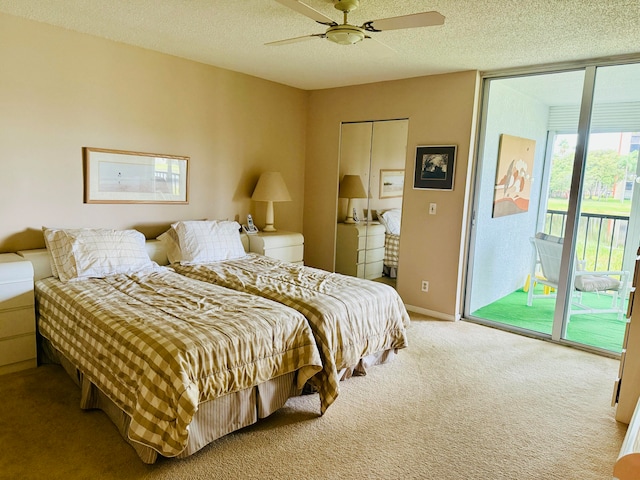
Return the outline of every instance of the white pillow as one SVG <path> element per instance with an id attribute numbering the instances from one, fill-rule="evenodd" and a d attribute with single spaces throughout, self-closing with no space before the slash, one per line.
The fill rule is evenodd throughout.
<path id="1" fill-rule="evenodd" d="M 391 209 L 384 212 L 381 216 L 379 214 L 378 218 L 382 220 L 381 221 L 385 227 L 388 233 L 396 235 L 400 235 L 401 219 L 401 209 Z"/>
<path id="2" fill-rule="evenodd" d="M 61 274 L 67 277 L 73 272 L 75 272 L 75 261 L 71 253 L 71 246 L 64 229 L 59 229 L 43 227 L 43 233 L 46 247 L 49 254 L 51 270 L 54 277 L 59 278 Z"/>
<path id="3" fill-rule="evenodd" d="M 183 221 L 172 225 L 178 235 L 181 257 L 180 263 L 184 265 L 214 262 L 244 257 L 246 254 L 239 234 L 240 226 L 236 221 Z"/>
<path id="4" fill-rule="evenodd" d="M 45 233 L 49 238 L 50 251 L 60 280 L 64 282 L 78 279 L 93 278 L 101 278 L 116 274 L 125 274 L 159 268 L 157 264 L 150 259 L 145 247 L 145 238 L 143 234 L 134 230 L 126 230 L 122 231 L 107 229 L 48 229 Z"/>
<path id="5" fill-rule="evenodd" d="M 387 223 L 383 216 L 382 212 L 377 214 L 377 219 L 385 228 L 386 233 L 389 233 L 389 231 Z"/>
<path id="6" fill-rule="evenodd" d="M 179 241 L 178 234 L 174 228 L 171 228 L 156 238 L 161 241 L 165 249 L 169 263 L 171 264 L 180 262 L 182 258 Z"/>

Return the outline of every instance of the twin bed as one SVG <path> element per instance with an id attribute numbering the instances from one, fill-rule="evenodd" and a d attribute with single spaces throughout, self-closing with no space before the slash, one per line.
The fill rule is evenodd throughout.
<path id="1" fill-rule="evenodd" d="M 308 386 L 318 393 L 323 414 L 339 395 L 339 381 L 353 374 L 364 374 L 369 365 L 385 362 L 406 345 L 408 315 L 396 291 L 385 285 L 285 263 L 253 254 L 247 254 L 236 222 L 179 222 L 157 240 L 146 241 L 140 232 L 100 229 L 44 230 L 47 249 L 19 252 L 34 264 L 38 328 L 42 341 L 42 350 L 51 360 L 61 363 L 82 389 L 81 408 L 103 408 L 144 462 L 153 463 L 159 457 L 186 457 L 217 438 L 266 417 Z"/>

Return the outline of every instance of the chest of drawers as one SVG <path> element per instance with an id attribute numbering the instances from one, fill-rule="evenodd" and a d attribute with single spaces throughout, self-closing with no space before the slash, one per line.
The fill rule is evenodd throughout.
<path id="1" fill-rule="evenodd" d="M 249 235 L 249 251 L 274 258 L 284 261 L 301 265 L 303 264 L 304 246 L 304 238 L 302 233 L 282 231 L 274 232 L 260 232 L 256 234 Z"/>
<path id="2" fill-rule="evenodd" d="M 34 299 L 33 282 L 34 275 L 32 263 L 15 254 L 0 254 L 0 374 L 5 374 L 37 366 Z"/>
<path id="3" fill-rule="evenodd" d="M 382 276 L 384 255 L 385 227 L 379 223 L 361 224 L 353 224 L 339 223 L 337 227 L 336 254 L 336 263 L 335 268 L 336 272 L 361 278 L 374 279 Z"/>

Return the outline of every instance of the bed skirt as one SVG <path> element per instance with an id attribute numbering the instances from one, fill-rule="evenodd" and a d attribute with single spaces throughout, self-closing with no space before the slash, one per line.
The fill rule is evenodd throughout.
<path id="1" fill-rule="evenodd" d="M 389 362 L 395 358 L 397 352 L 396 349 L 392 349 L 374 353 L 361 358 L 357 365 L 353 367 L 341 369 L 338 373 L 341 381 L 345 380 L 354 376 L 365 376 L 369 368 L 376 365 L 380 365 Z"/>
<path id="2" fill-rule="evenodd" d="M 385 235 L 385 247 L 383 263 L 383 274 L 391 278 L 397 278 L 397 270 L 399 262 L 399 251 L 400 237 L 401 236 L 387 233 Z"/>
<path id="3" fill-rule="evenodd" d="M 387 265 L 383 265 L 383 276 L 385 276 L 393 279 L 397 278 L 397 267 L 391 267 Z"/>
<path id="4" fill-rule="evenodd" d="M 189 438 L 187 447 L 176 458 L 188 457 L 220 437 L 255 423 L 260 419 L 268 416 L 283 406 L 290 397 L 302 394 L 302 390 L 297 388 L 296 372 L 292 372 L 247 389 L 212 400 L 200 404 L 189 426 Z M 160 454 L 152 448 L 129 439 L 127 433 L 132 418 L 121 409 L 106 395 L 92 383 L 63 355 L 52 346 L 46 338 L 40 336 L 41 346 L 39 353 L 40 363 L 51 363 L 60 364 L 81 390 L 80 409 L 99 409 L 106 413 L 117 428 L 124 440 L 132 446 L 139 457 L 144 463 L 151 464 L 155 463 Z M 396 349 L 390 349 L 362 357 L 356 366 L 341 369 L 339 373 L 340 380 L 345 380 L 353 376 L 364 376 L 370 367 L 390 362 L 396 355 Z M 314 390 L 305 389 L 306 394 Z"/>
<path id="5" fill-rule="evenodd" d="M 227 434 L 255 423 L 260 419 L 268 416 L 284 405 L 289 397 L 301 394 L 301 390 L 296 388 L 296 371 L 270 380 L 254 387 L 201 403 L 189 426 L 189 438 L 187 446 L 176 458 L 183 458 L 191 455 L 213 441 Z M 160 455 L 152 448 L 129 439 L 126 435 L 132 418 L 92 383 L 88 379 L 45 339 L 41 337 L 42 343 L 41 358 L 44 363 L 56 363 L 61 365 L 81 390 L 80 409 L 99 409 L 105 412 L 117 428 L 124 440 L 131 445 L 144 463 L 153 464 Z"/>

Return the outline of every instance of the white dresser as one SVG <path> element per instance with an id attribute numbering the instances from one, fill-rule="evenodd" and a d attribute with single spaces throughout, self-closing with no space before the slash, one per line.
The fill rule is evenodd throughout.
<path id="1" fill-rule="evenodd" d="M 36 333 L 34 302 L 34 272 L 32 264 L 17 254 L 9 253 L 0 255 L 0 375 L 37 366 Z"/>
<path id="2" fill-rule="evenodd" d="M 359 223 L 355 224 L 337 223 L 336 258 L 335 270 L 338 273 L 370 279 L 375 279 L 382 276 L 383 268 L 385 233 L 385 227 L 378 223 Z"/>
<path id="3" fill-rule="evenodd" d="M 303 264 L 304 246 L 304 238 L 302 233 L 282 231 L 274 232 L 260 232 L 256 234 L 248 235 L 249 239 L 249 251 L 281 260 L 301 265 Z"/>

